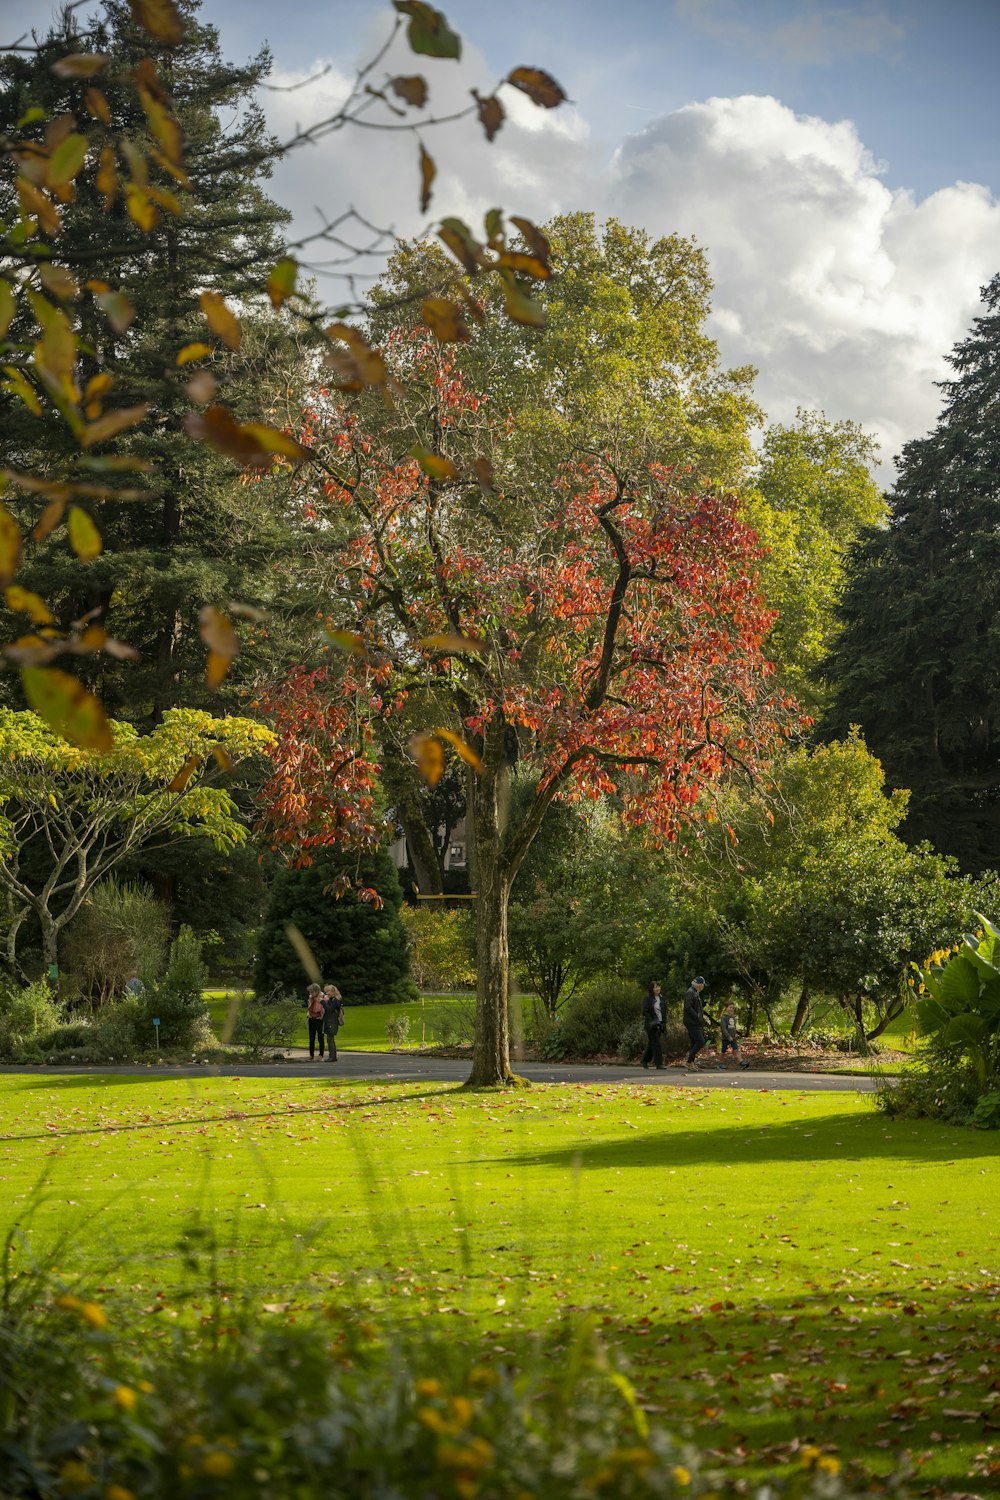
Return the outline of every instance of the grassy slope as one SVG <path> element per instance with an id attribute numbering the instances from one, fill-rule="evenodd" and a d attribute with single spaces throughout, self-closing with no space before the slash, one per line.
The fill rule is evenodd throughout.
<path id="1" fill-rule="evenodd" d="M 852 1096 L 648 1090 L 639 1085 L 540 1086 L 512 1096 L 466 1095 L 448 1084 L 375 1085 L 318 1080 L 92 1079 L 43 1076 L 0 1079 L 3 1217 L 27 1216 L 37 1249 L 65 1234 L 57 1264 L 129 1304 L 128 1323 L 152 1330 L 184 1303 L 183 1272 L 174 1248 L 194 1209 L 217 1234 L 219 1277 L 260 1303 L 290 1296 L 297 1315 L 337 1297 L 440 1320 L 493 1351 L 515 1348 L 523 1330 L 556 1324 L 566 1308 L 593 1308 L 611 1342 L 627 1354 L 643 1398 L 671 1424 L 686 1423 L 728 1462 L 777 1466 L 793 1439 L 808 1437 L 879 1468 L 900 1448 L 913 1452 L 928 1482 L 959 1488 L 994 1434 L 984 1421 L 1000 1425 L 1000 1393 L 993 1390 L 1000 1344 L 995 1206 L 1000 1176 L 995 1137 L 920 1123 L 890 1123 Z"/>

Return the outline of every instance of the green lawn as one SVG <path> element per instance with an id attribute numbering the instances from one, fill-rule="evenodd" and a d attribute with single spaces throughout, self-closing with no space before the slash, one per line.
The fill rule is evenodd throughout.
<path id="1" fill-rule="evenodd" d="M 390 1016 L 405 1015 L 410 1019 L 410 1030 L 406 1045 L 416 1047 L 421 1045 L 422 1021 L 425 1022 L 424 1033 L 428 1046 L 434 1042 L 427 1025 L 430 1007 L 470 1004 L 472 996 L 438 995 L 429 994 L 424 997 L 424 1006 L 419 1002 L 388 1005 L 346 1006 L 344 1027 L 338 1036 L 338 1048 L 355 1051 L 387 1051 L 391 1045 L 387 1038 L 386 1023 Z M 229 1009 L 231 991 L 210 990 L 205 992 L 212 1024 L 217 1035 L 221 1034 Z M 304 1006 L 301 1020 L 293 1045 L 304 1047 L 308 1045 L 308 1030 Z"/>
<path id="2" fill-rule="evenodd" d="M 638 1085 L 539 1086 L 509 1095 L 466 1095 L 453 1085 L 337 1083 L 332 1080 L 178 1079 L 9 1076 L 0 1080 L 4 1220 L 25 1222 L 35 1254 L 51 1251 L 64 1277 L 98 1289 L 118 1321 L 139 1331 L 197 1313 L 211 1281 L 277 1316 L 306 1317 L 332 1300 L 440 1323 L 500 1358 L 532 1330 L 556 1327 L 568 1309 L 590 1310 L 630 1367 L 643 1400 L 661 1421 L 688 1429 L 723 1461 L 759 1472 L 780 1468 L 792 1442 L 807 1438 L 878 1470 L 904 1449 L 919 1467 L 921 1485 L 967 1490 L 969 1474 L 996 1461 L 1000 1425 L 997 1202 L 1000 1179 L 996 1136 L 921 1123 L 886 1121 L 858 1096 L 653 1089 Z M 216 1260 L 186 1271 L 175 1246 L 195 1215 L 214 1232 Z M 996 1476 L 976 1479 L 975 1494 L 998 1488 Z"/>

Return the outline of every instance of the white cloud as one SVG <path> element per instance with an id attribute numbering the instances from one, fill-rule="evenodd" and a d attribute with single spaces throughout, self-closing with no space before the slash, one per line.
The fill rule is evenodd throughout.
<path id="1" fill-rule="evenodd" d="M 775 99 L 752 96 L 707 101 L 675 111 L 626 141 L 614 157 L 605 201 L 608 210 L 657 232 L 692 233 L 707 250 L 715 279 L 716 330 L 726 360 L 759 365 L 759 397 L 773 419 L 789 419 L 797 405 L 822 408 L 832 417 L 857 419 L 879 436 L 886 461 L 934 423 L 941 402 L 932 382 L 945 374 L 944 355 L 965 331 L 979 302 L 979 288 L 1000 266 L 1000 203 L 981 185 L 957 183 L 918 203 L 908 192 L 889 189 L 851 124 L 798 116 Z"/>
<path id="2" fill-rule="evenodd" d="M 391 136 L 346 131 L 293 155 L 275 176 L 275 194 L 295 210 L 298 226 L 315 224 L 314 203 L 330 214 L 351 204 L 372 221 L 407 235 L 430 230 L 439 214 L 458 214 L 475 227 L 494 204 L 541 222 L 556 213 L 585 207 L 661 233 L 692 234 L 706 250 L 715 282 L 713 330 L 726 363 L 758 366 L 758 397 L 772 420 L 789 420 L 800 404 L 861 422 L 882 444 L 885 480 L 891 479 L 890 461 L 905 441 L 930 429 L 940 410 L 940 395 L 932 383 L 947 373 L 944 356 L 970 325 L 982 286 L 1000 267 L 1000 205 L 986 187 L 959 181 L 920 201 L 883 181 L 884 168 L 865 147 L 852 123 L 798 115 L 771 97 L 714 98 L 673 111 L 624 140 L 610 162 L 603 159 L 578 111 L 538 111 L 508 88 L 502 91 L 509 118 L 491 146 L 474 119 L 423 136 L 439 167 L 430 214 L 418 212 L 417 140 L 407 134 Z M 286 136 L 293 120 L 313 118 L 313 107 L 336 102 L 348 80 L 344 73 L 331 73 L 308 93 L 267 96 L 271 125 Z M 485 64 L 473 54 L 457 70 L 438 63 L 432 78 L 437 113 L 465 106 L 470 85 L 492 87 Z"/>

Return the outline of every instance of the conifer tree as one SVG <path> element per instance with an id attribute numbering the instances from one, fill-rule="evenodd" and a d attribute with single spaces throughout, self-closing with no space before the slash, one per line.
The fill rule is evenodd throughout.
<path id="1" fill-rule="evenodd" d="M 75 304 L 84 337 L 83 379 L 114 377 L 114 394 L 122 405 L 150 402 L 152 418 L 115 444 L 115 452 L 151 464 L 141 502 L 102 507 L 98 519 L 104 550 L 82 569 L 61 528 L 29 555 L 18 580 L 45 599 L 63 626 L 93 611 L 98 624 L 139 650 L 139 661 L 125 665 L 106 655 L 87 658 L 79 670 L 110 711 L 121 717 L 156 723 L 169 706 L 205 700 L 204 651 L 197 626 L 199 606 L 233 598 L 265 603 L 281 594 L 294 601 L 291 516 L 270 478 L 246 481 L 226 458 L 191 440 L 184 431 L 192 369 L 200 369 L 205 390 L 220 359 L 177 369 L 175 351 L 206 334 L 198 293 L 216 292 L 244 309 L 241 347 L 225 357 L 226 400 L 240 420 L 255 416 L 288 393 L 298 355 L 286 324 L 264 311 L 246 316 L 248 303 L 281 253 L 281 231 L 289 216 L 264 191 L 275 149 L 253 93 L 271 65 L 266 49 L 239 66 L 223 60 L 216 28 L 198 22 L 199 0 L 180 0 L 185 26 L 182 42 L 166 49 L 136 25 L 124 0 L 108 0 L 104 17 L 84 24 L 66 10 L 36 53 L 7 53 L 0 61 L 0 134 L 6 135 L 33 108 L 49 119 L 88 118 L 87 78 L 57 76 L 51 63 L 74 49 L 108 54 L 103 92 L 115 132 L 140 136 L 145 118 L 131 80 L 142 59 L 152 54 L 183 135 L 188 186 L 171 184 L 181 212 L 157 211 L 157 222 L 142 227 L 128 211 L 122 189 L 108 209 L 96 173 L 82 173 L 64 213 L 58 256 L 81 285 L 100 277 L 135 310 L 123 327 L 112 327 L 94 299 L 84 293 Z M 56 475 L 76 450 L 71 432 L 49 409 L 33 414 L 13 393 L 0 391 L 0 420 L 5 428 L 7 463 Z M 0 218 L 16 217 L 12 181 L 0 182 Z M 239 664 L 222 691 L 239 691 Z M 261 667 L 261 640 L 255 640 L 254 660 Z M 7 619 L 8 634 L 17 634 L 18 623 Z M 35 513 L 23 500 L 25 519 Z"/>
<path id="2" fill-rule="evenodd" d="M 832 735 L 843 734 L 851 723 L 859 723 L 871 750 L 883 761 L 889 785 L 911 789 L 910 812 L 903 830 L 911 840 L 928 839 L 972 872 L 996 864 L 1000 847 L 1000 278 L 998 274 L 981 292 L 986 309 L 948 359 L 955 374 L 942 384 L 945 408 L 933 432 L 904 446 L 887 529 L 870 532 L 854 553 L 841 608 L 843 629 L 828 665 L 835 698 L 825 726 Z"/>

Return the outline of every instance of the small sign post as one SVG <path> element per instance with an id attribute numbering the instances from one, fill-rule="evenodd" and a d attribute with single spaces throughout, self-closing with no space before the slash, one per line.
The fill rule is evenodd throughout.
<path id="1" fill-rule="evenodd" d="M 159 1030 L 161 1022 L 160 1023 L 160 1018 L 153 1018 L 152 1023 L 155 1029 L 156 1043 L 158 1049 L 160 1045 L 159 1038 L 160 1033 Z"/>

